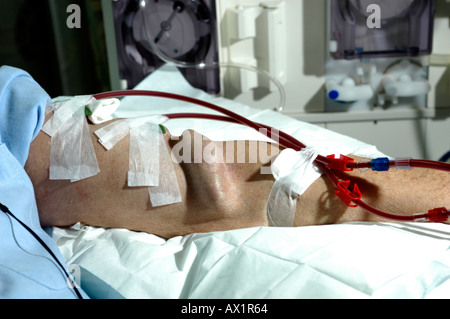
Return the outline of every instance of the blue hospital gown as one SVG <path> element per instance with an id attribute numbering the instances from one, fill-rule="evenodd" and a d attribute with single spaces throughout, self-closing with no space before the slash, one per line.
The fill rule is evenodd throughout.
<path id="1" fill-rule="evenodd" d="M 43 123 L 45 115 L 45 108 L 50 99 L 47 93 L 33 80 L 29 74 L 17 68 L 2 66 L 0 70 L 0 203 L 8 207 L 13 214 L 28 226 L 47 244 L 63 265 L 65 263 L 54 241 L 40 226 L 33 186 L 23 167 L 27 159 L 30 143 L 37 135 Z M 23 227 L 11 217 L 0 211 L 0 299 L 5 298 L 77 298 L 75 291 L 68 286 L 66 276 L 51 256 L 39 242 Z"/>

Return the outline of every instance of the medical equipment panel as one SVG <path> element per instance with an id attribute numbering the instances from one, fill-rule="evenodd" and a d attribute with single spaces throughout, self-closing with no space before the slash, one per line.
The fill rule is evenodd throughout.
<path id="1" fill-rule="evenodd" d="M 382 139 L 371 133 L 383 127 L 384 135 L 394 136 L 396 131 L 414 131 L 409 135 L 415 148 L 409 150 L 404 142 L 401 153 L 433 159 L 439 158 L 450 147 L 437 142 L 443 134 L 447 136 L 450 105 L 450 46 L 450 2 L 446 0 L 401 0 L 397 1 L 365 0 L 227 0 L 193 1 L 191 3 L 204 3 L 212 16 L 209 48 L 198 51 L 211 53 L 213 58 L 207 61 L 202 52 L 196 61 L 171 55 L 163 45 L 156 43 L 157 55 L 150 48 L 163 29 L 162 25 L 176 12 L 178 2 L 171 0 L 160 0 L 158 4 L 167 3 L 161 18 L 145 19 L 137 16 L 136 11 L 149 11 L 153 4 L 149 1 L 139 2 L 135 0 L 103 0 L 107 33 L 121 25 L 128 33 L 109 35 L 109 43 L 114 43 L 114 50 L 109 46 L 110 64 L 119 64 L 123 74 L 137 72 L 142 78 L 165 61 L 174 61 L 184 74 L 191 73 L 190 83 L 205 90 L 259 109 L 273 109 L 301 120 L 332 128 L 339 132 L 351 132 L 352 136 L 379 146 L 383 149 L 399 151 L 399 141 Z M 107 16 L 108 11 L 116 10 L 120 3 L 133 3 L 134 9 L 122 14 L 123 23 L 109 22 L 120 17 Z M 124 76 L 115 76 L 113 89 L 124 88 Z M 154 64 L 142 60 L 142 52 L 137 49 L 145 48 L 146 56 L 151 54 Z M 178 39 L 169 29 L 167 35 L 173 40 Z M 127 47 L 121 49 L 120 39 L 128 39 L 121 44 Z M 148 22 L 149 28 L 138 24 Z M 163 12 L 163 6 L 154 9 Z M 141 3 L 149 4 L 145 9 Z"/>
<path id="2" fill-rule="evenodd" d="M 104 12 L 106 29 L 110 68 L 113 89 L 126 88 L 133 88 L 147 76 L 169 60 L 180 66 L 180 70 L 189 82 L 194 86 L 212 94 L 219 93 L 219 86 L 218 69 L 213 67 L 218 61 L 215 10 L 215 2 L 211 0 L 198 0 L 194 1 L 186 0 L 173 1 L 143 0 L 129 0 L 107 1 L 102 2 Z"/>
<path id="3" fill-rule="evenodd" d="M 347 111 L 352 109 L 367 110 L 377 107 L 405 106 L 426 107 L 426 95 L 431 88 L 428 82 L 428 64 L 419 57 L 430 54 L 432 49 L 434 9 L 435 2 L 431 0 L 408 0 L 391 2 L 381 1 L 351 0 L 330 0 L 329 4 L 328 51 L 326 65 L 326 88 L 327 94 L 326 107 L 327 111 Z"/>
<path id="4" fill-rule="evenodd" d="M 352 0 L 344 1 L 330 1 L 330 26 L 331 32 L 330 41 L 331 55 L 337 59 L 359 59 L 364 58 L 417 56 L 431 54 L 434 10 L 434 1 L 428 0 L 400 0 L 394 1 Z"/>
<path id="5" fill-rule="evenodd" d="M 321 119 L 327 128 L 345 134 L 349 134 L 374 145 L 391 155 L 409 154 L 437 160 L 450 148 L 448 137 L 450 91 L 445 85 L 449 66 L 442 61 L 450 55 L 449 42 L 450 31 L 449 27 L 450 9 L 449 3 L 441 0 L 397 1 L 331 0 L 327 2 L 327 11 L 325 79 L 325 112 Z"/>

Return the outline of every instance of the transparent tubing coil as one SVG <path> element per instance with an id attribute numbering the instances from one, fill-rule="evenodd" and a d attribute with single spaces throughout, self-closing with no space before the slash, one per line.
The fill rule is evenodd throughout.
<path id="1" fill-rule="evenodd" d="M 149 45 L 154 54 L 155 54 L 163 61 L 174 65 L 180 68 L 212 69 L 217 68 L 234 68 L 246 70 L 254 72 L 267 78 L 277 87 L 279 94 L 279 105 L 273 109 L 279 112 L 284 110 L 286 99 L 286 95 L 284 87 L 278 79 L 268 72 L 260 68 L 244 64 L 232 62 L 215 62 L 211 63 L 179 61 L 170 57 L 159 49 L 148 31 L 149 27 L 147 21 L 144 10 L 146 4 L 146 0 L 142 0 L 140 3 L 140 11 L 142 15 L 142 21 L 143 19 L 145 33 L 147 37 Z"/>

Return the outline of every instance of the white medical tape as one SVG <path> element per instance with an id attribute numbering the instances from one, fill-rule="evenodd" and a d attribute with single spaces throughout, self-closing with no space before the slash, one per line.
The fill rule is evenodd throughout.
<path id="1" fill-rule="evenodd" d="M 122 119 L 111 123 L 95 131 L 94 134 L 98 137 L 98 141 L 106 150 L 110 150 L 122 139 L 129 134 L 130 127 L 130 123 L 126 119 Z"/>
<path id="2" fill-rule="evenodd" d="M 130 127 L 129 158 L 128 183 L 128 187 L 151 186 L 159 186 L 159 169 L 160 165 L 159 160 L 160 147 L 159 149 L 161 130 L 157 124 L 144 123 L 138 126 L 134 126 Z"/>
<path id="3" fill-rule="evenodd" d="M 92 96 L 76 96 L 72 98 L 61 102 L 52 103 L 49 108 L 54 110 L 54 113 L 50 119 L 43 125 L 42 130 L 46 133 L 51 137 L 56 133 L 67 120 L 71 119 L 76 112 L 82 108 L 83 110 L 83 116 L 84 114 L 84 108 L 90 103 L 95 100 Z"/>
<path id="4" fill-rule="evenodd" d="M 170 152 L 167 148 L 164 137 L 161 133 L 159 136 L 159 165 L 160 163 L 159 172 L 159 185 L 154 187 L 149 187 L 148 189 L 150 197 L 151 202 L 154 207 L 180 203 L 182 199 L 175 170 L 173 164 L 172 158 Z"/>
<path id="5" fill-rule="evenodd" d="M 296 210 L 296 206 L 298 195 L 290 190 L 288 186 L 280 179 L 275 182 L 273 186 L 269 195 L 269 200 L 267 206 L 267 217 L 269 226 L 282 227 L 292 227 L 294 224 L 294 219 Z"/>
<path id="6" fill-rule="evenodd" d="M 122 119 L 111 123 L 96 131 L 95 135 L 99 138 L 99 142 L 108 150 L 114 147 L 120 140 L 129 135 L 130 139 L 128 181 L 128 187 L 138 187 L 147 186 L 152 206 L 162 206 L 171 204 L 181 202 L 181 195 L 175 170 L 161 130 L 159 124 L 166 122 L 168 118 L 164 116 L 156 115 L 136 118 Z"/>
<path id="7" fill-rule="evenodd" d="M 267 217 L 270 226 L 285 227 L 293 227 L 298 196 L 302 195 L 309 187 L 312 183 L 320 177 L 322 173 L 313 163 L 318 154 L 312 148 L 307 148 L 297 152 L 291 149 L 285 149 L 280 153 L 271 166 L 272 171 L 275 181 L 270 192 L 267 207 Z"/>
<path id="8" fill-rule="evenodd" d="M 54 103 L 48 107 L 55 112 L 52 116 L 41 129 L 51 137 L 49 177 L 52 180 L 67 180 L 76 181 L 93 176 L 97 175 L 100 171 L 85 115 L 85 106 L 94 100 L 91 96 L 77 96 L 73 98 L 65 101 Z"/>
<path id="9" fill-rule="evenodd" d="M 139 117 L 137 118 L 121 119 L 111 123 L 94 132 L 94 134 L 100 139 L 98 140 L 106 150 L 110 150 L 112 148 L 121 140 L 129 134 L 130 127 L 135 126 L 139 126 L 144 123 L 163 124 L 169 120 L 166 116 L 158 115 L 150 115 L 152 116 Z"/>
<path id="10" fill-rule="evenodd" d="M 94 124 L 100 124 L 109 121 L 113 119 L 113 114 L 117 109 L 120 105 L 120 100 L 116 98 L 111 98 L 109 99 L 95 100 L 91 102 L 88 106 L 92 114 L 88 116 L 89 120 Z"/>
<path id="11" fill-rule="evenodd" d="M 68 180 L 75 181 L 97 175 L 100 171 L 91 139 L 87 122 L 84 116 L 84 110 L 82 108 L 73 115 L 73 120 L 69 120 L 55 133 L 51 139 L 50 159 L 49 178 L 52 180 Z"/>

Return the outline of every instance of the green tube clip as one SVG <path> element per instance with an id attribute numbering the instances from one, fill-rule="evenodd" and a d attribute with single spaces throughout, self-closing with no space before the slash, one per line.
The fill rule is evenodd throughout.
<path id="1" fill-rule="evenodd" d="M 85 116 L 91 116 L 93 113 L 88 106 L 85 106 Z"/>

